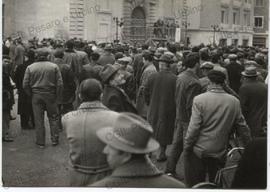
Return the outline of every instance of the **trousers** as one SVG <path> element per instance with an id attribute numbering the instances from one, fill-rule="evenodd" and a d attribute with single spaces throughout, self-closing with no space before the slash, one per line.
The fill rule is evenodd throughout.
<path id="1" fill-rule="evenodd" d="M 195 185 L 199 183 L 207 181 L 206 180 L 206 175 L 208 175 L 209 182 L 213 183 L 215 179 L 218 170 L 224 167 L 225 164 L 225 160 L 218 159 L 210 157 L 206 157 L 200 158 L 195 154 L 191 151 L 192 152 L 184 152 L 184 163 L 185 181 L 186 185 L 190 188 Z"/>
<path id="2" fill-rule="evenodd" d="M 166 173 L 175 173 L 176 166 L 181 154 L 183 150 L 184 140 L 184 138 L 186 134 L 188 126 L 188 123 L 179 121 L 176 125 L 176 132 L 174 135 L 172 146 L 172 148 L 169 156 L 168 159 L 166 167 Z"/>
<path id="3" fill-rule="evenodd" d="M 51 139 L 53 142 L 57 142 L 59 138 L 59 122 L 58 118 L 59 118 L 58 112 L 58 108 L 56 99 L 56 95 L 51 93 L 45 94 L 44 93 L 40 94 L 36 93 L 32 95 L 32 105 L 33 109 L 35 126 L 36 132 L 36 144 L 43 145 L 45 145 L 45 136 L 46 130 L 45 132 L 44 118 L 44 114 L 46 110 L 49 121 L 50 129 Z"/>

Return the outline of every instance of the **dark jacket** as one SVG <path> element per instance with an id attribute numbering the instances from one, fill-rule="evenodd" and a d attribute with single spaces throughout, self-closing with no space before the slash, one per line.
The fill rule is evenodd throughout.
<path id="1" fill-rule="evenodd" d="M 61 59 L 56 58 L 54 61 L 55 64 L 57 64 L 60 70 L 63 82 L 63 89 L 59 99 L 58 100 L 58 104 L 66 104 L 71 103 L 74 101 L 75 97 L 76 84 L 75 81 L 75 76 L 71 68 L 68 64 L 64 64 L 63 60 Z"/>
<path id="2" fill-rule="evenodd" d="M 188 70 L 183 72 L 179 75 L 178 76 L 176 84 L 176 97 L 175 95 L 176 103 L 176 120 L 179 124 L 179 121 L 188 123 L 190 120 L 192 108 L 193 98 L 198 95 L 202 93 L 202 89 L 198 76 L 194 73 Z"/>
<path id="3" fill-rule="evenodd" d="M 267 142 L 266 138 L 259 138 L 261 139 L 256 139 L 251 142 L 246 148 L 237 168 L 232 185 L 232 189 L 266 189 L 267 185 Z"/>
<path id="4" fill-rule="evenodd" d="M 148 82 L 145 88 L 145 99 L 148 105 L 149 103 L 148 120 L 152 126 L 154 130 L 154 137 L 158 140 L 161 145 L 166 145 L 171 144 L 173 137 L 175 122 L 176 111 L 175 98 L 176 81 L 177 77 L 172 72 L 168 70 L 169 71 L 162 71 L 151 76 L 150 77 Z"/>
<path id="5" fill-rule="evenodd" d="M 117 168 L 113 171 L 112 175 L 106 178 L 91 185 L 91 187 L 114 187 L 147 188 L 185 188 L 185 185 L 181 182 L 175 179 L 164 174 L 158 170 L 148 158 L 142 158 L 138 159 L 134 159 L 123 165 Z"/>
<path id="6" fill-rule="evenodd" d="M 115 56 L 111 53 L 107 54 L 109 53 L 103 53 L 105 54 L 101 55 L 97 63 L 98 63 L 103 66 L 107 65 L 108 64 L 114 64 L 115 62 Z"/>
<path id="7" fill-rule="evenodd" d="M 105 85 L 105 87 L 103 91 L 102 103 L 110 109 L 117 112 L 126 112 L 137 113 L 136 109 L 133 105 L 126 93 L 121 89 L 120 88 L 108 85 Z"/>
<path id="8" fill-rule="evenodd" d="M 79 60 L 79 56 L 77 54 L 74 50 L 66 50 L 64 53 L 64 55 L 63 62 L 69 65 L 77 78 L 79 78 L 80 75 L 82 71 L 82 65 Z"/>
<path id="9" fill-rule="evenodd" d="M 18 65 L 15 71 L 14 79 L 15 85 L 16 83 L 16 87 L 18 90 L 18 114 L 19 114 L 29 113 L 29 109 L 30 111 L 32 107 L 31 101 L 31 97 L 28 96 L 25 92 L 23 88 L 23 81 L 25 72 L 27 67 L 35 61 L 28 61 L 21 65 Z"/>
<path id="10" fill-rule="evenodd" d="M 261 135 L 263 132 L 262 128 L 267 126 L 267 98 L 268 92 L 267 85 L 261 82 L 255 80 L 253 81 L 248 81 L 244 82 L 242 86 L 240 88 L 239 93 L 242 111 L 245 118 L 249 127 L 250 127 L 251 134 L 253 137 L 257 137 Z"/>
<path id="11" fill-rule="evenodd" d="M 230 87 L 237 93 L 239 92 L 239 89 L 241 85 L 241 72 L 244 71 L 244 67 L 237 63 L 230 63 L 230 64 L 226 66 L 227 72 L 228 72 L 229 82 Z"/>

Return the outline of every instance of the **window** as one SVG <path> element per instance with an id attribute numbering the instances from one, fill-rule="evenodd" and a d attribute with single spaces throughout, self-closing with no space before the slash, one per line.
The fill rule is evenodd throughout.
<path id="1" fill-rule="evenodd" d="M 242 45 L 243 47 L 247 47 L 249 42 L 249 40 L 247 39 L 243 39 Z"/>
<path id="2" fill-rule="evenodd" d="M 254 19 L 254 26 L 257 28 L 263 28 L 263 16 L 255 16 Z"/>
<path id="3" fill-rule="evenodd" d="M 233 47 L 234 46 L 238 46 L 238 39 L 233 39 L 232 42 Z"/>
<path id="4" fill-rule="evenodd" d="M 220 39 L 219 44 L 219 46 L 223 46 L 221 47 L 226 46 L 227 46 L 227 39 Z"/>
<path id="5" fill-rule="evenodd" d="M 226 8 L 222 8 L 221 13 L 221 23 L 226 24 L 228 24 L 228 9 Z"/>
<path id="6" fill-rule="evenodd" d="M 263 0 L 255 0 L 255 6 L 260 7 L 262 7 L 264 4 Z"/>
<path id="7" fill-rule="evenodd" d="M 250 11 L 244 11 L 244 25 L 246 26 L 250 26 Z"/>
<path id="8" fill-rule="evenodd" d="M 233 24 L 235 25 L 239 25 L 240 23 L 240 10 L 238 9 L 234 9 L 233 12 Z"/>

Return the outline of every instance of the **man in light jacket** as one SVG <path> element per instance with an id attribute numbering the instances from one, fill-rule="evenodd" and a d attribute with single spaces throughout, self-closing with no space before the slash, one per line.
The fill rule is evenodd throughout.
<path id="1" fill-rule="evenodd" d="M 195 97 L 193 102 L 191 119 L 189 124 L 184 142 L 184 153 L 185 175 L 185 180 L 188 187 L 191 187 L 205 180 L 206 173 L 208 173 L 209 181 L 213 183 L 217 171 L 225 165 L 224 157 L 225 157 L 230 134 L 231 134 L 234 128 L 239 135 L 245 146 L 251 140 L 250 131 L 242 114 L 239 100 L 235 97 L 226 93 L 223 89 L 222 86 L 226 78 L 225 74 L 219 71 L 213 70 L 207 75 L 211 82 L 206 93 L 200 95 Z"/>
<path id="2" fill-rule="evenodd" d="M 68 142 L 69 142 L 71 167 L 70 172 L 70 186 L 76 187 L 88 185 L 103 178 L 111 173 L 111 171 L 106 160 L 106 156 L 102 152 L 105 145 L 100 141 L 96 135 L 96 131 L 104 127 L 111 126 L 115 121 L 118 113 L 110 110 L 101 103 L 100 98 L 102 91 L 102 87 L 99 81 L 92 79 L 87 79 L 81 83 L 79 90 L 79 96 L 82 101 L 82 103 L 77 110 L 66 114 L 62 119 L 63 127 L 66 129 Z"/>

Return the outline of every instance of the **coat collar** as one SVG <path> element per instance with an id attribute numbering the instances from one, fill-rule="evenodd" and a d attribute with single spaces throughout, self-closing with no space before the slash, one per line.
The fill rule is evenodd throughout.
<path id="1" fill-rule="evenodd" d="M 192 77 L 198 80 L 199 80 L 198 76 L 192 71 L 187 69 L 187 70 L 183 72 L 187 74 L 187 75 Z"/>
<path id="2" fill-rule="evenodd" d="M 79 107 L 79 109 L 91 109 L 95 108 L 106 109 L 108 110 L 108 108 L 103 105 L 100 101 L 95 101 L 91 102 L 86 102 L 82 103 Z"/>
<path id="3" fill-rule="evenodd" d="M 136 159 L 132 160 L 121 166 L 115 169 L 112 174 L 113 177 L 147 177 L 161 175 L 162 173 L 151 161 L 148 157 L 144 157 L 146 158 Z"/>
<path id="4" fill-rule="evenodd" d="M 207 91 L 217 93 L 225 93 L 224 88 L 223 90 L 222 86 L 214 85 L 208 85 Z"/>

